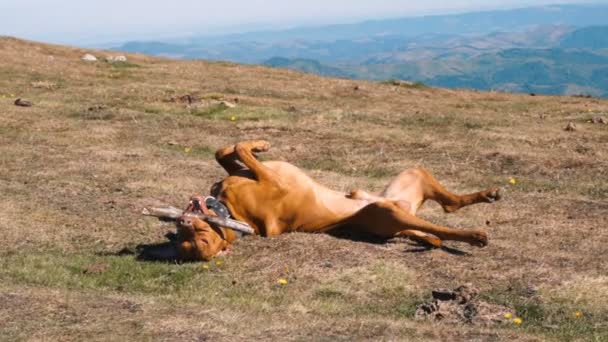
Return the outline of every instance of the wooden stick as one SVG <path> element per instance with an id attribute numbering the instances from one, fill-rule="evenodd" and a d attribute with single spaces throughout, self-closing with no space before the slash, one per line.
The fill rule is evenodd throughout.
<path id="1" fill-rule="evenodd" d="M 209 223 L 216 224 L 220 226 L 238 231 L 247 234 L 255 234 L 255 230 L 246 223 L 227 218 L 205 215 L 201 213 L 185 213 L 181 209 L 170 206 L 168 207 L 151 207 L 142 209 L 142 214 L 146 216 L 152 216 L 167 220 L 176 221 L 185 215 L 199 218 Z"/>

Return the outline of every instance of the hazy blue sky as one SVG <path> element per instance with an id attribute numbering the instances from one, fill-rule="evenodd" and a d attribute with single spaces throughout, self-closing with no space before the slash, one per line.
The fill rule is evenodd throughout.
<path id="1" fill-rule="evenodd" d="M 45 41 L 76 44 L 96 43 L 134 39 L 180 36 L 191 34 L 215 34 L 260 29 L 282 28 L 305 25 L 351 22 L 368 19 L 450 13 L 487 9 L 521 7 L 547 4 L 591 2 L 572 0 L 434 0 L 415 1 L 395 0 L 390 1 L 368 0 L 306 0 L 300 1 L 284 0 L 130 0 L 0 0 L 0 34 Z"/>

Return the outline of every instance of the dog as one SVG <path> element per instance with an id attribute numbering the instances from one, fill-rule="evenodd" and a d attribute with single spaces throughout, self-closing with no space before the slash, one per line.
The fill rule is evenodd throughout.
<path id="1" fill-rule="evenodd" d="M 267 152 L 271 145 L 263 140 L 241 142 L 235 145 L 219 149 L 215 155 L 217 162 L 228 172 L 228 177 L 212 186 L 210 194 L 225 205 L 233 218 L 246 223 L 253 228 L 256 235 L 270 237 L 290 232 L 305 232 L 312 233 L 325 232 L 340 227 L 389 239 L 398 236 L 407 237 L 438 248 L 444 240 L 462 241 L 482 248 L 488 244 L 487 233 L 481 229 L 460 230 L 433 224 L 416 216 L 416 212 L 426 200 L 437 201 L 448 214 L 465 206 L 478 203 L 492 203 L 500 199 L 500 189 L 493 187 L 486 190 L 464 195 L 457 195 L 448 191 L 426 170 L 419 168 L 407 169 L 392 180 L 380 195 L 374 195 L 361 190 L 355 190 L 348 193 L 334 191 L 316 182 L 294 165 L 279 161 L 260 162 L 253 153 Z M 239 237 L 236 231 L 193 216 L 184 216 L 179 221 L 176 241 L 179 258 L 183 260 L 209 260 L 230 250 L 232 243 Z M 212 209 L 209 215 L 215 215 Z"/>

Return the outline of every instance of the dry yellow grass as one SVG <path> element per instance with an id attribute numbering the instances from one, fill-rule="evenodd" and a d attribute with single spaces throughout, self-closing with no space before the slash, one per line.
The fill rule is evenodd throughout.
<path id="1" fill-rule="evenodd" d="M 130 54 L 128 63 L 82 62 L 83 50 L 0 38 L 0 284 L 0 339 L 103 340 L 129 339 L 244 340 L 254 338 L 297 340 L 345 339 L 424 340 L 484 340 L 607 339 L 608 312 L 606 306 L 608 182 L 608 126 L 587 123 L 594 116 L 608 116 L 608 100 L 517 95 L 499 93 L 412 87 L 323 78 L 290 71 L 222 63 L 175 61 Z M 353 241 L 325 235 L 290 234 L 274 239 L 249 237 L 237 242 L 234 253 L 222 259 L 223 265 L 194 263 L 179 265 L 137 261 L 131 253 L 138 244 L 163 242 L 171 227 L 138 215 L 144 205 L 159 203 L 181 206 L 191 193 L 204 192 L 225 174 L 213 160 L 214 149 L 246 139 L 268 139 L 274 147 L 262 158 L 286 160 L 306 169 L 317 180 L 336 189 L 362 188 L 378 192 L 397 172 L 412 166 L 424 166 L 453 191 L 464 192 L 497 185 L 505 189 L 504 200 L 491 206 L 477 205 L 448 216 L 431 203 L 420 214 L 431 221 L 458 227 L 487 227 L 491 244 L 483 250 L 452 243 L 463 254 L 437 250 L 414 253 L 418 248 L 403 240 L 380 243 Z M 454 287 L 468 282 L 480 288 L 484 299 L 512 307 L 524 319 L 521 325 L 478 326 L 434 324 L 413 320 L 413 310 L 435 287 Z M 198 95 L 202 102 L 193 104 L 167 101 L 185 94 Z M 217 99 L 238 102 L 236 109 L 207 104 Z M 34 102 L 33 108 L 17 107 L 12 104 L 18 96 Z M 83 273 L 90 264 L 105 264 L 100 274 Z M 578 125 L 575 133 L 562 130 L 571 121 Z"/>

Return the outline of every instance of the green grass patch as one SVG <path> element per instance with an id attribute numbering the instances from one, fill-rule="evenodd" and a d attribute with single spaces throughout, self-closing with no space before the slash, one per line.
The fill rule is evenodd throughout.
<path id="1" fill-rule="evenodd" d="M 605 183 L 602 183 L 598 184 L 594 184 L 585 188 L 583 191 L 583 194 L 590 197 L 590 198 L 598 200 L 603 200 L 608 199 L 608 185 Z"/>
<path id="2" fill-rule="evenodd" d="M 35 254 L 27 252 L 7 252 L 0 254 L 0 281 L 10 285 L 77 290 L 89 290 L 114 293 L 128 293 L 136 295 L 152 295 L 178 303 L 183 302 L 226 307 L 258 313 L 274 313 L 278 308 L 298 303 L 310 311 L 326 316 L 336 316 L 412 318 L 420 298 L 404 288 L 409 278 L 400 276 L 402 266 L 393 264 L 386 266 L 371 265 L 357 269 L 354 273 L 347 269 L 336 279 L 311 287 L 307 278 L 293 277 L 287 285 L 277 285 L 276 276 L 260 275 L 258 271 L 248 267 L 246 261 L 238 257 L 221 259 L 206 263 L 202 262 L 182 264 L 138 261 L 134 255 L 121 256 L 86 254 L 65 254 L 58 251 L 48 251 Z M 93 265 L 102 267 L 96 271 L 91 271 Z M 260 272 L 269 272 L 265 269 Z"/>
<path id="3" fill-rule="evenodd" d="M 2 256 L 0 276 L 5 279 L 24 284 L 48 287 L 58 287 L 74 289 L 102 289 L 115 290 L 123 292 L 153 293 L 160 294 L 169 292 L 176 293 L 187 291 L 203 274 L 200 265 L 194 264 L 175 265 L 166 263 L 147 263 L 139 262 L 132 256 L 65 255 L 58 252 L 50 252 L 42 254 L 10 254 Z M 106 270 L 98 273 L 86 273 L 87 267 L 93 264 L 106 264 Z"/>
<path id="4" fill-rule="evenodd" d="M 169 299 L 173 301 L 219 306 L 229 305 L 236 308 L 258 311 L 271 311 L 278 305 L 282 305 L 287 297 L 283 291 L 268 290 L 263 284 L 252 283 L 242 278 L 227 262 L 219 265 L 215 262 L 203 263 L 185 263 L 181 264 L 137 261 L 134 255 L 120 256 L 107 256 L 75 254 L 63 254 L 59 252 L 46 252 L 37 254 L 5 253 L 0 260 L 0 280 L 6 283 L 39 287 L 78 290 L 94 290 L 104 292 L 112 292 L 153 295 Z M 99 272 L 86 272 L 91 265 L 104 265 L 104 270 Z M 235 282 L 235 277 L 241 277 Z"/>
<path id="5" fill-rule="evenodd" d="M 312 296 L 313 306 L 322 313 L 333 316 L 378 317 L 390 317 L 396 319 L 413 319 L 417 306 L 423 301 L 421 296 L 408 287 L 411 283 L 411 275 L 406 267 L 397 263 L 387 262 L 379 262 L 363 267 L 347 270 L 321 283 L 315 288 Z"/>
<path id="6" fill-rule="evenodd" d="M 132 78 L 133 74 L 133 69 L 139 68 L 140 66 L 136 64 L 129 62 L 114 62 L 110 63 L 100 64 L 107 72 L 106 75 L 107 78 L 115 80 L 128 79 Z"/>
<path id="7" fill-rule="evenodd" d="M 153 107 L 146 107 L 145 109 L 144 107 L 144 112 L 148 114 L 159 114 L 163 111 L 159 108 Z"/>
<path id="8" fill-rule="evenodd" d="M 553 339 L 568 341 L 576 340 L 603 341 L 608 337 L 608 330 L 602 317 L 591 314 L 589 310 L 577 306 L 573 303 L 563 301 L 548 302 L 535 295 L 530 295 L 523 286 L 517 284 L 509 289 L 499 289 L 480 294 L 481 299 L 493 303 L 515 308 L 513 315 L 522 319 L 522 323 L 520 327 L 513 325 L 512 328 L 521 328 L 531 333 L 543 335 Z"/>
<path id="9" fill-rule="evenodd" d="M 207 118 L 212 119 L 216 119 L 220 117 L 223 112 L 227 111 L 228 107 L 223 104 L 213 105 L 208 107 L 200 108 L 193 108 L 189 110 L 189 114 L 195 116 Z"/>

